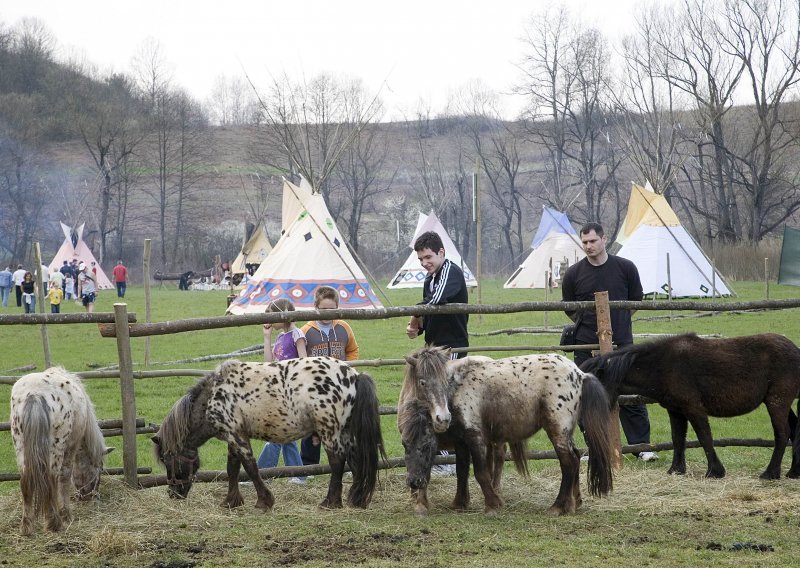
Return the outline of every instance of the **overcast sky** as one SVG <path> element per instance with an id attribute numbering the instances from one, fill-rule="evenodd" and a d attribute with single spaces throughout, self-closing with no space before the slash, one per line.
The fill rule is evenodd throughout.
<path id="1" fill-rule="evenodd" d="M 27 15 L 42 19 L 57 38 L 62 54 L 79 53 L 105 71 L 128 72 L 131 60 L 149 38 L 157 39 L 167 60 L 174 68 L 173 79 L 202 101 L 208 96 L 217 77 L 222 74 L 231 77 L 247 73 L 257 85 L 266 87 L 271 77 L 289 76 L 309 78 L 322 71 L 362 78 L 370 92 L 380 91 L 390 118 L 412 117 L 421 99 L 434 110 L 442 109 L 450 93 L 477 77 L 494 90 L 507 93 L 519 75 L 514 65 L 524 52 L 520 39 L 531 16 L 549 3 L 542 0 L 282 0 L 134 0 L 122 2 L 103 0 L 1 0 L 0 21 L 11 26 Z M 613 37 L 625 33 L 632 26 L 634 9 L 646 0 L 565 0 L 565 4 L 578 16 Z"/>

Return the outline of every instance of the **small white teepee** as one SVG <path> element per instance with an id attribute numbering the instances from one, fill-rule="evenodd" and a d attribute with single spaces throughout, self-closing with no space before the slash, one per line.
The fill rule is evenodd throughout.
<path id="1" fill-rule="evenodd" d="M 568 267 L 585 257 L 579 236 L 564 213 L 544 206 L 538 230 L 533 239 L 531 246 L 533 250 L 518 268 L 504 284 L 504 288 L 547 288 L 547 279 L 549 275 L 553 283 L 559 282 L 563 275 L 561 271 L 564 262 Z"/>
<path id="2" fill-rule="evenodd" d="M 96 262 L 97 280 L 96 284 L 98 289 L 113 289 L 115 287 L 102 269 L 91 251 L 85 243 L 82 238 L 85 223 L 81 224 L 74 230 L 63 223 L 60 223 L 65 239 L 48 268 L 50 272 L 60 269 L 64 261 L 70 262 L 74 259 L 85 262 L 89 268 L 92 262 Z"/>
<path id="3" fill-rule="evenodd" d="M 414 242 L 423 232 L 434 231 L 441 237 L 445 251 L 445 257 L 460 267 L 463 271 L 467 286 L 476 288 L 478 284 L 472 271 L 467 267 L 455 245 L 447 233 L 437 216 L 432 211 L 429 215 L 419 214 L 417 225 L 412 239 L 409 245 L 411 252 L 402 266 L 388 284 L 388 288 L 394 289 L 399 288 L 409 288 L 422 287 L 427 273 L 421 266 L 416 253 L 413 249 Z"/>
<path id="4" fill-rule="evenodd" d="M 663 195 L 655 193 L 649 185 L 643 187 L 633 183 L 626 217 L 615 242 L 622 244 L 617 254 L 634 262 L 637 267 L 645 294 L 670 294 L 670 287 L 672 297 L 696 297 L 727 296 L 733 294 L 721 274 L 715 270 L 705 253 L 683 226 Z"/>
<path id="5" fill-rule="evenodd" d="M 322 195 L 311 191 L 310 185 L 303 183 L 299 187 L 285 180 L 283 199 L 283 227 L 281 237 L 237 298 L 229 305 L 228 312 L 233 314 L 264 313 L 270 303 L 279 298 L 291 300 L 296 309 L 314 309 L 314 292 L 320 286 L 330 286 L 339 292 L 339 308 L 353 308 L 376 309 L 382 306 L 363 273 L 348 249 L 326 206 Z"/>
<path id="6" fill-rule="evenodd" d="M 241 250 L 231 265 L 231 274 L 247 274 L 247 264 L 260 265 L 267 257 L 272 249 L 272 247 L 267 236 L 266 229 L 262 221 L 258 225 L 242 247 Z"/>

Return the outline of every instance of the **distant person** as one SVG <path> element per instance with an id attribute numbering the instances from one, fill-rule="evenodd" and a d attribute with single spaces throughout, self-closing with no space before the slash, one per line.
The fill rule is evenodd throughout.
<path id="1" fill-rule="evenodd" d="M 10 266 L 8 266 L 1 271 L 0 272 L 0 298 L 2 302 L 2 307 L 8 307 L 8 301 L 11 290 L 14 285 L 13 278 L 13 274 Z"/>
<path id="2" fill-rule="evenodd" d="M 310 322 L 303 326 L 302 330 L 305 334 L 307 351 L 309 356 L 325 356 L 348 361 L 356 360 L 359 356 L 359 348 L 352 330 L 348 323 L 343 320 L 320 320 Z M 301 440 L 301 457 L 304 465 L 320 464 L 320 437 L 314 433 Z M 336 290 L 328 286 L 319 286 L 315 292 L 314 308 L 319 309 L 337 309 L 339 304 L 339 297 Z"/>
<path id="3" fill-rule="evenodd" d="M 190 290 L 190 278 L 194 275 L 193 271 L 188 271 L 180 275 L 179 282 L 179 290 L 186 291 Z"/>
<path id="4" fill-rule="evenodd" d="M 124 298 L 126 290 L 126 284 L 128 273 L 128 271 L 120 258 L 112 271 L 112 277 L 116 285 L 117 291 L 118 298 Z"/>
<path id="5" fill-rule="evenodd" d="M 26 270 L 21 286 L 24 310 L 25 313 L 36 313 L 36 283 L 31 272 Z"/>
<path id="6" fill-rule="evenodd" d="M 428 272 L 423 285 L 423 299 L 420 305 L 445 305 L 453 303 L 468 303 L 469 299 L 465 278 L 462 269 L 446 257 L 443 243 L 440 236 L 435 231 L 429 231 L 420 235 L 413 245 L 421 266 Z M 407 336 L 412 340 L 424 332 L 425 344 L 454 348 L 468 347 L 468 314 L 450 314 L 442 315 L 412 316 L 406 328 Z M 455 464 L 435 465 L 431 474 L 441 476 L 455 474 Z M 458 353 L 452 352 L 451 359 L 463 358 L 467 353 Z M 448 451 L 442 451 L 440 455 L 449 455 Z"/>
<path id="7" fill-rule="evenodd" d="M 607 238 L 601 225 L 597 223 L 588 223 L 580 229 L 580 237 L 586 257 L 569 267 L 562 281 L 562 301 L 594 301 L 595 292 L 607 291 L 609 301 L 642 301 L 643 291 L 638 270 L 635 264 L 629 260 L 615 255 L 609 255 L 606 249 Z M 650 443 L 650 424 L 646 404 L 620 406 L 619 414 L 622 427 L 629 444 Z M 598 340 L 597 316 L 593 309 L 579 312 L 566 312 L 576 324 L 575 345 L 597 344 Z M 610 313 L 613 341 L 618 347 L 631 345 L 633 341 L 631 311 L 614 309 Z M 590 350 L 577 350 L 573 352 L 574 362 L 579 366 L 592 356 Z M 649 451 L 640 453 L 636 456 L 643 461 L 652 461 L 658 459 L 658 454 Z"/>
<path id="8" fill-rule="evenodd" d="M 306 342 L 305 337 L 301 329 L 297 328 L 295 322 L 263 324 L 264 342 L 264 357 L 266 362 L 279 361 L 306 357 Z M 271 468 L 277 466 L 281 451 L 283 451 L 284 466 L 302 466 L 302 461 L 295 441 L 282 443 L 269 442 L 264 446 L 257 460 L 258 469 Z M 269 305 L 269 312 L 279 313 L 289 311 L 295 311 L 294 305 L 287 299 L 281 298 L 276 300 Z M 288 482 L 302 484 L 306 482 L 306 477 L 291 477 Z M 273 328 L 281 329 L 280 333 L 272 345 L 272 332 Z"/>
<path id="9" fill-rule="evenodd" d="M 77 279 L 78 291 L 78 295 L 83 305 L 88 313 L 92 313 L 96 299 L 96 282 L 90 270 L 84 262 L 80 262 L 78 266 L 78 275 Z"/>
<path id="10" fill-rule="evenodd" d="M 49 300 L 51 308 L 51 313 L 60 313 L 60 309 L 61 303 L 64 297 L 64 293 L 61 286 L 57 286 L 51 282 L 51 285 L 48 291 L 47 295 L 47 299 Z"/>
<path id="11" fill-rule="evenodd" d="M 62 296 L 63 298 L 64 277 L 62 273 L 58 270 L 54 270 L 50 272 L 49 281 L 49 288 L 57 287 L 62 290 Z"/>
<path id="12" fill-rule="evenodd" d="M 16 271 L 13 272 L 12 276 L 13 282 L 15 286 L 16 297 L 16 301 L 17 307 L 22 307 L 22 284 L 25 275 L 27 271 L 24 269 L 22 264 L 19 264 Z"/>
<path id="13" fill-rule="evenodd" d="M 42 286 L 43 294 L 46 295 L 48 290 L 49 284 L 49 268 L 45 265 L 42 264 L 40 267 L 39 272 L 41 274 L 42 282 Z"/>
<path id="14" fill-rule="evenodd" d="M 70 264 L 70 268 L 72 272 L 74 283 L 74 287 L 73 294 L 77 300 L 79 298 L 78 285 L 79 263 L 77 259 L 72 259 Z"/>
<path id="15" fill-rule="evenodd" d="M 78 300 L 75 292 L 75 280 L 73 276 L 71 271 L 69 271 L 64 278 L 64 288 L 63 286 L 65 300 Z"/>

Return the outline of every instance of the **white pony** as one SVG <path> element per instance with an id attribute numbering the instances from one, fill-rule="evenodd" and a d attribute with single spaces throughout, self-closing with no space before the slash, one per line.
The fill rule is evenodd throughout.
<path id="1" fill-rule="evenodd" d="M 38 514 L 43 514 L 47 521 L 47 530 L 62 531 L 64 521 L 71 521 L 70 502 L 70 485 L 74 483 L 78 499 L 85 500 L 97 496 L 104 456 L 113 449 L 106 448 L 102 433 L 98 425 L 93 406 L 79 378 L 58 366 L 39 373 L 31 373 L 20 378 L 13 386 L 11 396 L 11 428 L 17 463 L 21 475 L 20 484 L 23 502 L 22 535 L 32 535 Z"/>

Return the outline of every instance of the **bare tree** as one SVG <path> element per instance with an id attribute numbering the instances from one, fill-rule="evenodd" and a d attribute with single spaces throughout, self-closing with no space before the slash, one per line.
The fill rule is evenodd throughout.
<path id="1" fill-rule="evenodd" d="M 258 114 L 258 103 L 248 82 L 243 77 L 229 77 L 220 74 L 215 80 L 211 93 L 208 99 L 207 104 L 212 122 L 224 126 L 254 124 Z"/>
<path id="2" fill-rule="evenodd" d="M 522 235 L 522 193 L 520 185 L 521 149 L 522 136 L 515 123 L 508 123 L 502 119 L 496 104 L 496 95 L 478 83 L 471 83 L 462 94 L 457 105 L 464 117 L 464 126 L 466 135 L 471 142 L 473 152 L 488 189 L 488 195 L 491 203 L 500 215 L 500 229 L 508 262 L 517 258 L 524 250 Z"/>
<path id="3" fill-rule="evenodd" d="M 796 0 L 726 0 L 724 18 L 728 32 L 724 35 L 722 49 L 742 64 L 754 105 L 742 110 L 753 117 L 742 120 L 745 129 L 728 148 L 734 153 L 733 168 L 734 181 L 743 191 L 750 240 L 755 242 L 776 228 L 800 208 L 800 187 L 793 162 L 797 159 L 789 154 L 789 150 L 796 151 L 795 140 L 788 134 L 784 111 L 785 104 L 797 96 L 797 86 L 800 81 L 800 3 Z"/>
<path id="4" fill-rule="evenodd" d="M 353 96 L 363 98 L 363 88 L 359 81 L 340 81 L 327 74 L 315 76 L 310 82 L 294 82 L 287 76 L 274 80 L 268 94 L 259 100 L 265 124 L 264 132 L 267 140 L 267 163 L 290 177 L 301 175 L 330 202 L 330 179 L 341 156 L 363 128 L 380 110 L 380 105 L 374 97 L 367 105 L 353 104 Z"/>

